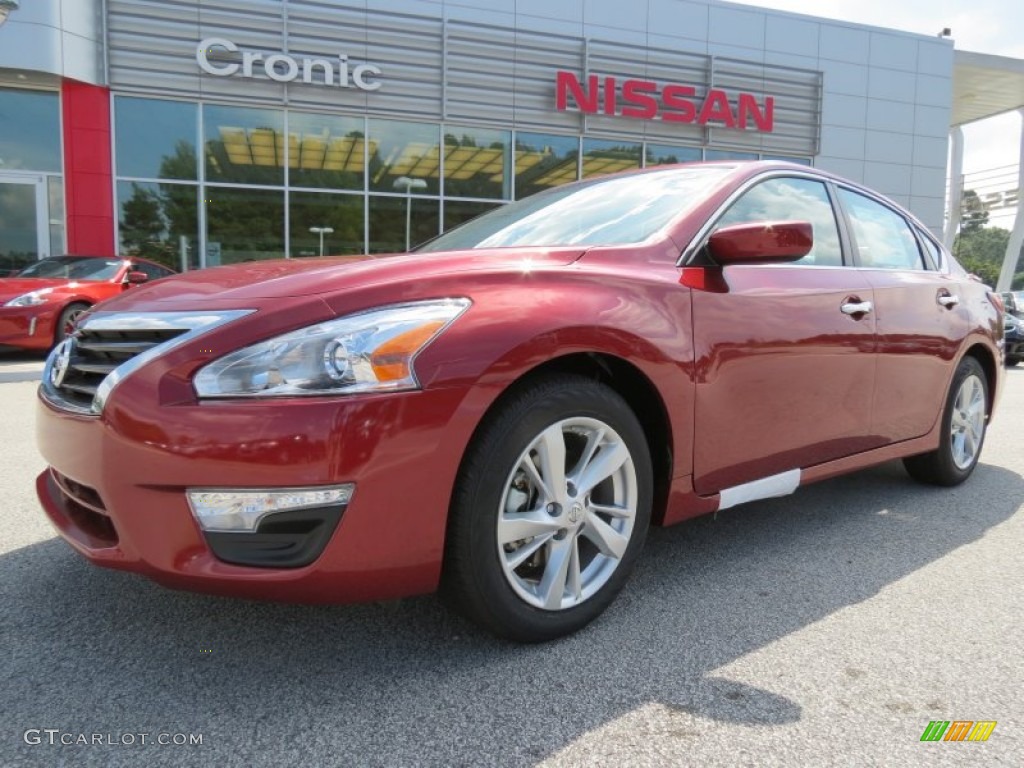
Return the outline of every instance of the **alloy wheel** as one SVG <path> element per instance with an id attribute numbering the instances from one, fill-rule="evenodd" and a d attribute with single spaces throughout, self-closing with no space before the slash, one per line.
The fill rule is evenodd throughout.
<path id="1" fill-rule="evenodd" d="M 633 534 L 638 495 L 637 475 L 630 452 L 623 438 L 609 425 L 597 419 L 578 417 L 558 421 L 542 431 L 520 455 L 506 481 L 498 512 L 497 545 L 505 578 L 516 594 L 530 605 L 552 612 L 567 609 L 586 601 L 606 584 L 621 562 Z"/>
<path id="2" fill-rule="evenodd" d="M 983 384 L 977 376 L 972 374 L 964 379 L 957 393 L 951 415 L 950 441 L 953 461 L 959 469 L 964 470 L 971 466 L 975 460 L 980 449 L 985 426 L 986 399 Z"/>

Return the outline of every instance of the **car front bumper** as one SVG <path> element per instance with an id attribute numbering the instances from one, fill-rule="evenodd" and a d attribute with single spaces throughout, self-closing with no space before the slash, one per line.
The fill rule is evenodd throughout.
<path id="1" fill-rule="evenodd" d="M 58 531 L 77 551 L 98 565 L 137 572 L 170 587 L 251 598 L 309 602 L 343 602 L 391 598 L 434 591 L 439 579 L 450 493 L 473 423 L 456 415 L 464 392 L 454 389 L 336 398 L 296 398 L 162 405 L 146 401 L 147 390 L 122 383 L 100 417 L 69 414 L 40 398 L 37 419 L 38 443 L 49 468 L 36 479 L 40 502 Z M 254 567 L 225 561 L 223 544 L 201 529 L 187 502 L 186 489 L 221 488 L 247 489 L 314 488 L 354 483 L 354 496 L 336 515 L 313 562 L 285 567 Z"/>
<path id="2" fill-rule="evenodd" d="M 49 349 L 53 342 L 54 312 L 44 304 L 30 307 L 12 307 L 0 306 L 0 347 L 14 347 L 26 349 Z"/>

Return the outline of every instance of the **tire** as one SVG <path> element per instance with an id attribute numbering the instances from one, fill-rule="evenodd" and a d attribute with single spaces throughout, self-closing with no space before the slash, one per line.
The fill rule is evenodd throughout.
<path id="1" fill-rule="evenodd" d="M 932 452 L 904 459 L 904 464 L 911 477 L 923 483 L 944 486 L 955 486 L 965 481 L 973 471 L 979 459 L 984 442 L 987 420 L 988 388 L 986 375 L 977 360 L 972 357 L 965 357 L 961 362 L 953 378 L 942 416 L 941 440 L 938 449 Z"/>
<path id="2" fill-rule="evenodd" d="M 1005 361 L 1005 367 L 1015 367 L 1021 362 L 1021 358 L 1013 357 L 1008 357 Z"/>
<path id="3" fill-rule="evenodd" d="M 564 375 L 541 379 L 522 388 L 483 423 L 462 461 L 450 512 L 441 595 L 454 609 L 500 637 L 521 642 L 542 642 L 575 632 L 603 613 L 624 585 L 641 550 L 650 523 L 653 477 L 650 453 L 642 427 L 627 402 L 612 389 L 585 377 Z"/>
<path id="4" fill-rule="evenodd" d="M 63 341 L 69 334 L 73 327 L 74 323 L 80 315 L 89 309 L 89 305 L 84 303 L 73 303 L 64 308 L 60 314 L 56 325 L 54 329 L 54 346 Z"/>

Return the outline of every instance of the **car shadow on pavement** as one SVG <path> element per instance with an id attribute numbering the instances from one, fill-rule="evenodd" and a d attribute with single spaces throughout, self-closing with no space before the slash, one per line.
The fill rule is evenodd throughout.
<path id="1" fill-rule="evenodd" d="M 0 557 L 4 645 L 2 719 L 6 731 L 0 753 L 16 751 L 4 764 L 46 756 L 21 742 L 26 728 L 57 728 L 74 733 L 163 731 L 203 733 L 202 764 L 531 765 L 613 720 L 652 703 L 679 713 L 754 726 L 791 723 L 801 718 L 802 704 L 775 693 L 715 676 L 716 669 L 844 608 L 870 598 L 880 590 L 980 537 L 1018 511 L 1024 480 L 1008 470 L 981 464 L 970 482 L 953 490 L 916 486 L 896 463 L 805 488 L 787 498 L 753 504 L 651 533 L 635 576 L 605 616 L 575 636 L 540 646 L 519 646 L 498 641 L 446 611 L 434 597 L 352 606 L 297 606 L 231 600 L 168 591 L 137 576 L 93 568 L 55 538 Z M 184 752 L 65 747 L 60 754 L 74 764 L 132 765 L 180 764 Z"/>

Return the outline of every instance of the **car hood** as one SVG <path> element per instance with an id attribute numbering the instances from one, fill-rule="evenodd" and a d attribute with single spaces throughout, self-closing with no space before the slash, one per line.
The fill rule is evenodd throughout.
<path id="1" fill-rule="evenodd" d="M 78 285 L 79 281 L 72 281 L 62 278 L 15 278 L 0 278 L 0 304 L 18 296 L 45 288 L 56 288 L 73 287 Z"/>
<path id="2" fill-rule="evenodd" d="M 554 248 L 514 248 L 444 252 L 261 261 L 198 270 L 167 278 L 127 293 L 107 303 L 104 308 L 109 311 L 141 310 L 154 304 L 189 306 L 208 304 L 212 301 L 235 304 L 250 300 L 323 295 L 358 287 L 414 281 L 444 274 L 449 275 L 483 270 L 530 269 L 568 265 L 577 260 L 586 250 L 579 247 Z"/>

